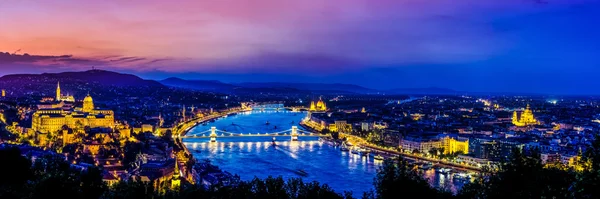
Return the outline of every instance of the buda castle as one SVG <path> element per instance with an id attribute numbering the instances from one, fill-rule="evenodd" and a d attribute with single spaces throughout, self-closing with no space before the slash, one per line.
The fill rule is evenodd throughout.
<path id="1" fill-rule="evenodd" d="M 44 107 L 42 106 L 38 106 L 38 110 L 32 115 L 32 129 L 36 132 L 44 134 L 51 133 L 57 133 L 66 126 L 66 127 L 76 130 L 82 130 L 86 127 L 95 128 L 100 127 L 113 128 L 115 124 L 114 119 L 114 112 L 111 110 L 101 110 L 94 107 L 93 99 L 89 94 L 84 98 L 82 107 L 76 107 L 70 103 L 64 103 L 71 101 L 72 96 L 64 96 L 60 94 L 60 85 L 58 85 L 56 92 L 56 101 L 53 105 Z"/>

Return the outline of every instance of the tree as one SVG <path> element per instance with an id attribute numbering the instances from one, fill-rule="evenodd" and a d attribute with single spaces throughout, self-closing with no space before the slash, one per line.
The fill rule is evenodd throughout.
<path id="1" fill-rule="evenodd" d="M 600 136 L 597 135 L 591 146 L 586 150 L 580 163 L 584 170 L 576 175 L 577 180 L 573 188 L 574 196 L 578 198 L 600 198 L 600 189 L 597 188 L 600 187 Z"/>
<path id="2" fill-rule="evenodd" d="M 399 158 L 395 160 L 386 160 L 377 175 L 374 182 L 375 192 L 374 197 L 378 199 L 388 199 L 399 198 L 403 196 L 418 196 L 424 198 L 439 198 L 449 195 L 432 187 L 426 179 L 424 179 L 422 173 L 412 168 L 407 161 L 402 158 Z"/>
<path id="3" fill-rule="evenodd" d="M 0 198 L 16 198 L 20 195 L 23 194 L 21 190 L 25 183 L 33 177 L 33 174 L 30 169 L 31 165 L 31 161 L 21 155 L 21 151 L 15 147 L 8 148 L 4 148 L 0 149 L 0 158 L 3 162 L 0 166 L 0 172 L 3 172 L 2 177 L 0 177 Z"/>
<path id="4" fill-rule="evenodd" d="M 81 194 L 83 198 L 98 198 L 105 192 L 107 188 L 105 184 L 102 180 L 102 171 L 98 168 L 88 168 L 87 171 L 81 173 L 80 182 L 81 188 L 80 188 L 82 193 Z"/>
<path id="5" fill-rule="evenodd" d="M 491 199 L 502 198 L 572 198 L 570 188 L 575 178 L 573 172 L 567 170 L 554 168 L 545 168 L 541 161 L 538 153 L 534 151 L 529 155 L 524 155 L 520 149 L 514 149 L 508 161 L 502 163 L 500 170 L 496 173 L 488 174 L 483 177 L 478 179 L 472 184 L 464 187 L 458 194 L 460 198 L 487 198 Z"/>

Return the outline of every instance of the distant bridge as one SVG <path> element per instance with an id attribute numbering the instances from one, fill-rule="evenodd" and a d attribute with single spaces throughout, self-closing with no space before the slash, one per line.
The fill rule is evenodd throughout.
<path id="1" fill-rule="evenodd" d="M 265 111 L 270 111 L 274 110 L 277 111 L 289 110 L 295 112 L 308 110 L 306 107 L 302 106 L 286 107 L 284 104 L 280 103 L 265 103 L 267 104 L 259 103 L 247 103 L 247 106 L 251 108 L 252 110 Z"/>
<path id="2" fill-rule="evenodd" d="M 236 133 L 219 130 L 213 126 L 208 130 L 201 132 L 197 132 L 183 136 L 178 136 L 181 138 L 210 138 L 211 142 L 215 142 L 218 137 L 236 138 L 247 137 L 290 137 L 292 141 L 297 141 L 299 137 L 323 137 L 326 135 L 317 134 L 299 129 L 295 125 L 290 129 L 277 132 L 267 133 L 250 133 L 246 134 L 242 133 Z"/>

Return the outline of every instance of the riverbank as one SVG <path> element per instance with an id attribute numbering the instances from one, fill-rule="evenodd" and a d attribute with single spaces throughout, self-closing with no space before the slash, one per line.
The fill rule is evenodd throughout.
<path id="1" fill-rule="evenodd" d="M 446 167 L 463 171 L 474 172 L 478 172 L 476 173 L 482 172 L 482 168 L 474 167 L 469 165 L 459 164 L 437 159 L 411 154 L 406 153 L 402 153 L 393 149 L 389 147 L 387 148 L 370 143 L 360 137 L 343 133 L 340 133 L 340 138 L 345 138 L 352 143 L 369 149 L 375 151 L 379 153 L 389 154 L 401 156 L 405 158 L 415 159 L 416 160 L 429 162 L 442 165 Z M 321 132 L 315 129 L 311 125 L 307 125 L 303 123 L 301 125 L 308 130 L 317 133 Z"/>
<path id="2" fill-rule="evenodd" d="M 199 118 L 195 118 L 189 121 L 184 122 L 179 124 L 172 130 L 174 139 L 177 146 L 184 150 L 184 151 L 191 159 L 193 156 L 187 147 L 183 143 L 181 137 L 188 133 L 190 130 L 198 125 L 211 120 L 216 119 L 227 116 L 232 114 L 236 114 L 253 110 L 249 108 L 244 109 L 240 108 L 235 108 L 229 110 L 226 112 L 214 114 Z"/>

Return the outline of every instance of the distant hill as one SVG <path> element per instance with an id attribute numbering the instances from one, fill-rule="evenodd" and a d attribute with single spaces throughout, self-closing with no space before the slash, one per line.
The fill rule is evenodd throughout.
<path id="1" fill-rule="evenodd" d="M 192 89 L 203 91 L 209 91 L 233 93 L 238 93 L 238 94 L 255 92 L 256 93 L 287 93 L 285 92 L 294 93 L 330 94 L 350 94 L 354 93 L 365 94 L 379 93 L 396 94 L 411 94 L 434 95 L 453 95 L 461 92 L 450 89 L 433 87 L 423 88 L 402 88 L 387 90 L 380 90 L 372 89 L 352 84 L 329 83 L 296 83 L 274 82 L 255 82 L 233 83 L 226 83 L 215 80 L 188 80 L 172 77 L 159 82 L 168 86 Z"/>
<path id="2" fill-rule="evenodd" d="M 169 86 L 176 87 L 206 91 L 218 91 L 227 92 L 231 91 L 237 87 L 237 86 L 225 83 L 215 80 L 186 80 L 174 77 L 173 77 L 160 81 L 163 85 Z"/>
<path id="3" fill-rule="evenodd" d="M 20 74 L 6 75 L 0 78 L 0 82 L 11 82 L 16 83 L 20 82 L 29 83 L 35 82 L 40 83 L 50 83 L 55 84 L 59 81 L 67 83 L 71 82 L 75 83 L 80 82 L 86 84 L 95 84 L 107 86 L 150 86 L 163 87 L 163 85 L 158 82 L 151 80 L 145 80 L 134 75 L 101 70 L 87 70 L 89 71 L 77 72 L 49 73 L 37 74 Z"/>
<path id="4" fill-rule="evenodd" d="M 88 70 L 90 71 L 55 73 L 31 74 L 20 74 L 6 75 L 0 78 L 0 88 L 6 89 L 11 96 L 28 96 L 33 95 L 54 96 L 57 82 L 60 82 L 63 93 L 73 95 L 77 98 L 81 98 L 89 93 L 101 99 L 103 98 L 110 99 L 109 94 L 114 95 L 127 95 L 134 90 L 140 93 L 142 90 L 153 91 L 169 88 L 156 81 L 150 80 L 145 80 L 134 75 L 128 74 L 124 74 L 101 70 Z"/>
<path id="5" fill-rule="evenodd" d="M 426 88 L 400 88 L 383 91 L 390 94 L 414 94 L 433 95 L 453 95 L 459 93 L 460 93 L 460 91 L 452 90 L 452 89 L 433 87 L 430 87 Z"/>
<path id="6" fill-rule="evenodd" d="M 308 83 L 294 83 L 272 82 L 267 82 L 263 83 L 255 82 L 237 83 L 233 84 L 225 83 L 215 80 L 186 80 L 174 77 L 172 77 L 159 82 L 168 86 L 207 91 L 227 92 L 244 93 L 256 92 L 279 93 L 292 92 L 296 93 L 300 92 L 313 93 L 363 93 L 376 92 L 375 90 L 366 88 L 360 86 L 349 84 L 330 84 Z"/>
<path id="7" fill-rule="evenodd" d="M 294 83 L 272 82 L 266 82 L 262 83 L 254 82 L 247 82 L 243 83 L 234 84 L 242 87 L 253 88 L 291 88 L 300 90 L 313 91 L 320 92 L 318 91 L 338 92 L 361 93 L 372 93 L 377 92 L 376 90 L 367 88 L 361 86 L 350 84 L 344 84 L 334 83 L 330 84 L 320 83 Z"/>

